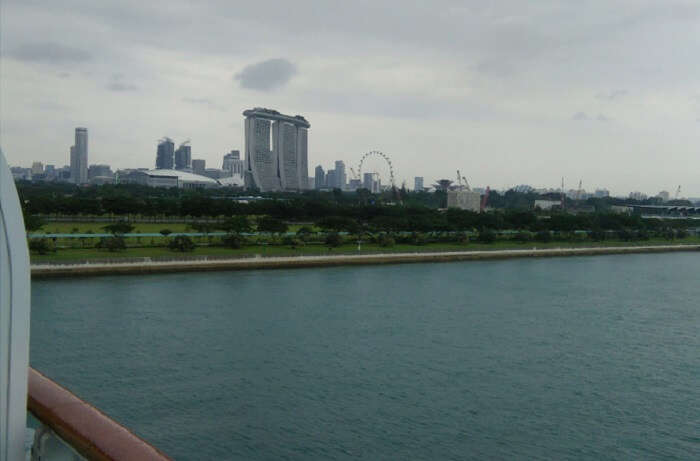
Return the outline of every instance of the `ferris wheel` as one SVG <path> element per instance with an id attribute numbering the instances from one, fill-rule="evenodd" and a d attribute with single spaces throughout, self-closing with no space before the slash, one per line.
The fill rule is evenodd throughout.
<path id="1" fill-rule="evenodd" d="M 356 179 L 362 180 L 362 173 L 363 165 L 365 161 L 368 157 L 378 157 L 382 159 L 386 162 L 389 171 L 390 181 L 392 188 L 395 188 L 395 183 L 393 167 L 391 159 L 385 154 L 379 151 L 371 151 L 366 153 L 361 157 L 356 174 Z M 355 171 L 351 169 L 351 171 Z"/>

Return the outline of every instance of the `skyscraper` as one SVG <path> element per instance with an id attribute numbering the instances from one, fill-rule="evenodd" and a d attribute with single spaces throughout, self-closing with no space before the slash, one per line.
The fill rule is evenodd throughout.
<path id="1" fill-rule="evenodd" d="M 189 141 L 184 141 L 178 148 L 174 153 L 175 163 L 175 169 L 180 170 L 191 169 L 191 146 L 189 145 Z"/>
<path id="2" fill-rule="evenodd" d="M 345 165 L 343 161 L 335 161 L 336 183 L 334 187 L 342 190 L 346 189 L 346 182 L 347 178 L 346 176 Z"/>
<path id="3" fill-rule="evenodd" d="M 88 139 L 87 128 L 79 127 L 75 129 L 75 139 L 74 146 L 71 147 L 70 166 L 71 181 L 77 184 L 83 184 L 88 182 L 88 176 L 87 172 L 88 166 Z"/>
<path id="4" fill-rule="evenodd" d="M 242 112 L 245 117 L 245 171 L 246 185 L 264 191 L 287 190 L 302 190 L 307 188 L 308 176 L 308 129 L 311 125 L 301 116 L 289 116 L 270 109 L 256 108 Z"/>
<path id="5" fill-rule="evenodd" d="M 381 185 L 378 173 L 375 172 L 363 173 L 363 187 L 373 193 L 377 193 L 381 191 Z"/>
<path id="6" fill-rule="evenodd" d="M 222 169 L 228 177 L 229 176 L 240 175 L 241 177 L 244 173 L 244 162 L 240 158 L 240 152 L 237 150 L 231 150 L 231 152 L 223 156 L 223 160 Z"/>
<path id="7" fill-rule="evenodd" d="M 205 175 L 206 163 L 204 159 L 195 159 L 193 160 L 192 161 L 192 165 L 193 173 L 201 175 Z"/>
<path id="8" fill-rule="evenodd" d="M 326 173 L 326 179 L 325 183 L 327 188 L 331 188 L 332 189 L 336 187 L 337 181 L 336 171 L 333 169 L 329 169 Z"/>
<path id="9" fill-rule="evenodd" d="M 314 187 L 316 190 L 321 189 L 325 187 L 326 182 L 325 173 L 321 165 L 319 165 L 315 168 Z"/>
<path id="10" fill-rule="evenodd" d="M 166 137 L 159 142 L 157 149 L 156 168 L 159 169 L 173 169 L 174 163 L 174 143 L 170 138 Z"/>
<path id="11" fill-rule="evenodd" d="M 424 178 L 422 177 L 414 177 L 414 190 L 417 191 L 423 191 L 424 189 Z"/>

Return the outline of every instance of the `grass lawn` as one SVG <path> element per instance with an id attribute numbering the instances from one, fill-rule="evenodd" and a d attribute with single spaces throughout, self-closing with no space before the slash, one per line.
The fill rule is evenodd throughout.
<path id="1" fill-rule="evenodd" d="M 356 244 L 346 244 L 331 250 L 322 244 L 311 244 L 295 248 L 284 246 L 255 245 L 234 249 L 212 246 L 199 246 L 193 252 L 180 253 L 164 247 L 134 247 L 118 252 L 112 252 L 90 248 L 67 248 L 45 255 L 31 254 L 31 263 L 70 261 L 80 261 L 145 257 L 157 258 L 162 257 L 172 258 L 198 256 L 233 257 L 248 257 L 256 255 L 267 256 L 286 256 L 383 253 L 494 250 L 546 248 L 599 247 L 612 246 L 638 246 L 680 244 L 700 244 L 700 237 L 690 237 L 685 239 L 672 241 L 657 239 L 640 242 L 608 241 L 602 242 L 557 242 L 541 243 L 537 242 L 521 243 L 509 241 L 500 241 L 489 244 L 470 243 L 466 244 L 452 243 L 434 243 L 423 245 L 398 244 L 392 247 L 381 247 L 375 244 L 362 244 L 362 250 L 358 253 Z"/>
<path id="2" fill-rule="evenodd" d="M 104 222 L 46 222 L 42 228 L 32 233 L 64 233 L 68 234 L 73 233 L 87 233 L 90 231 L 93 233 L 101 233 L 105 232 L 104 227 L 110 223 Z M 134 227 L 133 233 L 158 233 L 164 229 L 168 229 L 174 232 L 193 232 L 188 223 L 182 223 L 133 223 Z M 303 225 L 301 224 L 290 224 L 288 232 L 297 232 Z M 306 225 L 315 232 L 321 230 L 312 225 Z"/>
<path id="3" fill-rule="evenodd" d="M 111 223 L 101 222 L 46 222 L 42 228 L 34 233 L 87 233 L 90 231 L 93 233 L 101 233 L 106 232 L 103 227 Z M 134 233 L 157 233 L 164 229 L 169 229 L 173 232 L 186 232 L 187 223 L 134 223 Z"/>

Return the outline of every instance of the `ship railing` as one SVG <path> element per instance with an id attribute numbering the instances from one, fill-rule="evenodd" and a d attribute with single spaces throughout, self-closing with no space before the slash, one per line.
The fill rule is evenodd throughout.
<path id="1" fill-rule="evenodd" d="M 98 461 L 125 461 L 129 460 L 160 461 L 171 460 L 169 457 L 93 406 L 34 369 L 29 368 L 27 410 L 39 421 L 39 427 L 35 430 L 31 450 L 31 461 L 77 461 L 81 460 Z"/>

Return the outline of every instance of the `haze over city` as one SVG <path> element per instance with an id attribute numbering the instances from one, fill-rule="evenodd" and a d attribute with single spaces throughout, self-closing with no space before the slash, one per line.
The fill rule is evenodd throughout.
<path id="1" fill-rule="evenodd" d="M 87 126 L 90 131 L 90 163 L 106 163 L 116 167 L 152 167 L 158 138 L 192 139 L 193 154 L 215 165 L 230 149 L 243 149 L 243 108 L 261 106 L 307 117 L 313 123 L 309 144 L 309 167 L 342 159 L 352 166 L 369 150 L 379 149 L 392 156 L 399 184 L 421 175 L 429 182 L 460 169 L 473 185 L 500 188 L 526 183 L 538 187 L 558 187 L 562 176 L 572 188 L 582 179 L 585 188 L 606 187 L 615 195 L 637 190 L 652 194 L 682 185 L 684 196 L 700 196 L 696 178 L 700 91 L 696 83 L 700 70 L 695 54 L 700 5 L 684 1 L 652 2 L 539 2 L 534 6 L 518 2 L 430 2 L 422 6 L 398 2 L 330 4 L 324 2 L 250 3 L 170 1 L 166 3 L 6 1 L 2 4 L 0 143 L 10 163 L 28 166 L 30 161 L 67 165 L 74 127 Z"/>

